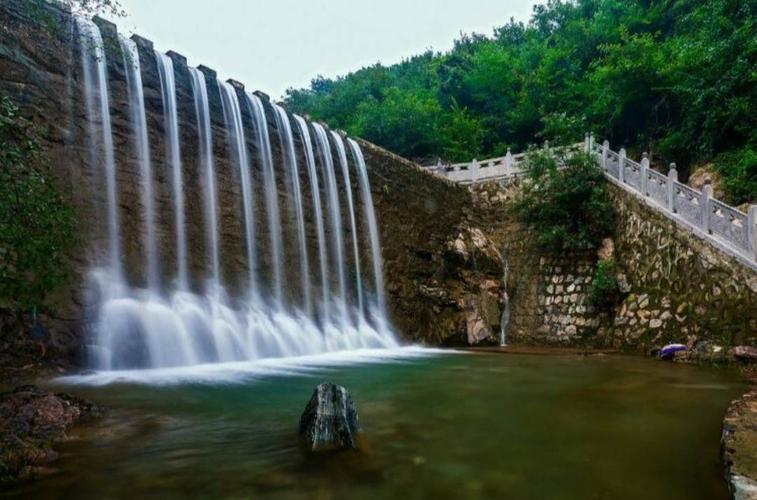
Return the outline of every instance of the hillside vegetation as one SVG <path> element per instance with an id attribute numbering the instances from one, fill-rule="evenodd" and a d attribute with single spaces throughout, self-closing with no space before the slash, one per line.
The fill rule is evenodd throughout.
<path id="1" fill-rule="evenodd" d="M 697 164 L 711 162 L 722 176 L 731 204 L 757 200 L 757 9 L 754 0 L 671 0 L 665 1 L 579 0 L 575 2 L 552 1 L 535 7 L 529 23 L 511 21 L 494 30 L 493 36 L 463 35 L 447 53 L 426 52 L 389 67 L 378 64 L 335 79 L 317 77 L 308 89 L 289 89 L 285 98 L 290 109 L 355 134 L 414 160 L 434 163 L 437 157 L 453 162 L 504 154 L 507 147 L 523 151 L 528 144 L 549 140 L 564 142 L 579 140 L 588 129 L 617 148 L 625 146 L 635 153 L 650 151 L 655 165 L 676 161 L 684 176 Z"/>

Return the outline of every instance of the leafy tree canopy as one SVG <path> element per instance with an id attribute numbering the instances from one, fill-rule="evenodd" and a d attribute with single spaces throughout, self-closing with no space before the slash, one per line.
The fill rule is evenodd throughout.
<path id="1" fill-rule="evenodd" d="M 688 166 L 716 159 L 716 168 L 724 175 L 731 203 L 757 201 L 757 117 L 757 2 L 744 0 L 551 0 L 535 7 L 529 23 L 512 21 L 494 30 L 491 36 L 465 35 L 455 42 L 453 50 L 443 53 L 428 52 L 388 67 L 378 64 L 335 79 L 318 77 L 308 89 L 289 89 L 286 99 L 291 109 L 363 137 L 417 161 L 432 162 L 438 157 L 453 162 L 503 154 L 508 147 L 524 150 L 528 144 L 547 139 L 568 142 L 578 141 L 588 129 L 615 146 L 649 151 L 662 165 L 675 160 L 685 176 Z"/>

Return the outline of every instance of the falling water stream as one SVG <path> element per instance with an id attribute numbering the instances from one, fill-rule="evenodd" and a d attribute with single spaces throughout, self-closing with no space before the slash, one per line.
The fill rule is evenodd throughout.
<path id="1" fill-rule="evenodd" d="M 360 265 L 359 248 L 356 222 L 351 183 L 347 158 L 344 143 L 342 137 L 332 130 L 331 134 L 337 147 L 337 151 L 346 192 L 348 204 L 348 210 L 352 237 L 356 282 L 356 288 L 358 300 L 358 310 L 363 312 L 363 291 L 362 278 L 360 270 Z"/>
<path id="2" fill-rule="evenodd" d="M 269 236 L 273 274 L 273 293 L 277 305 L 281 305 L 283 301 L 283 282 L 281 224 L 278 203 L 278 196 L 269 133 L 264 108 L 261 100 L 257 95 L 247 93 L 247 99 L 253 119 L 256 141 L 263 168 L 264 189 L 268 222 Z"/>
<path id="3" fill-rule="evenodd" d="M 361 149 L 357 142 L 352 139 L 348 139 L 349 145 L 357 166 L 359 184 L 361 189 L 365 218 L 368 224 L 371 253 L 373 268 L 374 284 L 374 291 L 376 303 L 374 313 L 383 331 L 387 331 L 388 327 L 386 323 L 386 301 L 384 289 L 383 274 L 381 263 L 381 256 L 377 222 L 375 212 L 368 176 L 366 163 Z"/>
<path id="4" fill-rule="evenodd" d="M 197 117 L 199 151 L 202 167 L 205 174 L 204 192 L 205 200 L 205 215 L 207 222 L 207 239 L 209 243 L 210 252 L 211 284 L 212 293 L 217 293 L 220 282 L 220 256 L 219 247 L 217 190 L 210 118 L 210 112 L 208 100 L 207 84 L 204 75 L 198 70 L 190 67 L 195 104 L 195 110 Z"/>
<path id="5" fill-rule="evenodd" d="M 302 197 L 299 176 L 299 170 L 290 120 L 285 110 L 276 104 L 275 109 L 275 118 L 280 135 L 285 163 L 289 171 L 291 196 L 294 201 L 294 208 L 297 225 L 298 248 L 300 256 L 300 280 L 305 311 L 308 315 L 312 314 L 312 303 L 310 277 L 310 271 Z"/>
<path id="6" fill-rule="evenodd" d="M 128 96 L 137 157 L 140 165 L 140 173 L 142 181 L 142 203 L 144 207 L 144 222 L 145 230 L 143 239 L 146 252 L 147 280 L 148 288 L 156 290 L 160 285 L 159 259 L 155 223 L 155 216 L 152 166 L 144 101 L 144 95 L 139 54 L 135 41 L 120 37 L 126 76 Z"/>
<path id="7" fill-rule="evenodd" d="M 81 47 L 84 78 L 84 87 L 89 127 L 90 162 L 94 165 L 102 163 L 105 170 L 107 205 L 109 269 L 113 280 L 120 281 L 123 275 L 122 271 L 120 241 L 120 221 L 118 210 L 116 170 L 110 110 L 110 103 L 106 57 L 102 38 L 98 27 L 91 21 L 81 18 L 76 18 Z"/>
<path id="8" fill-rule="evenodd" d="M 166 134 L 166 139 L 168 163 L 173 175 L 173 184 L 175 211 L 177 266 L 177 275 L 178 287 L 185 291 L 188 287 L 187 250 L 182 165 L 179 134 L 179 126 L 177 110 L 175 78 L 172 58 L 156 51 L 155 54 L 158 66 L 161 85 Z"/>
<path id="9" fill-rule="evenodd" d="M 303 144 L 304 154 L 306 162 L 312 199 L 313 211 L 316 227 L 319 262 L 320 263 L 321 291 L 322 295 L 321 302 L 322 316 L 327 319 L 330 315 L 330 309 L 328 297 L 330 296 L 330 289 L 328 277 L 328 265 L 324 226 L 321 201 L 314 154 L 310 132 L 307 123 L 302 117 L 295 115 L 295 121 L 297 122 Z"/>
<path id="10" fill-rule="evenodd" d="M 297 356 L 310 356 L 328 352 L 397 347 L 385 318 L 377 229 L 366 169 L 356 142 L 349 143 L 358 177 L 371 247 L 363 260 L 373 262 L 376 306 L 365 307 L 357 217 L 351 187 L 349 162 L 342 137 L 315 123 L 311 129 L 303 118 L 295 116 L 305 166 L 301 171 L 289 116 L 280 106 L 269 106 L 257 95 L 243 92 L 228 82 L 209 80 L 217 85 L 210 86 L 203 72 L 189 67 L 197 132 L 196 160 L 199 174 L 206 235 L 206 276 L 189 276 L 187 230 L 186 204 L 195 202 L 186 190 L 174 64 L 171 57 L 156 51 L 164 127 L 165 163 L 172 190 L 175 256 L 159 254 L 153 160 L 150 156 L 149 134 L 139 53 L 134 42 L 122 38 L 134 149 L 140 173 L 140 197 L 143 207 L 141 235 L 147 279 L 145 289 L 124 279 L 120 242 L 117 166 L 113 146 L 108 89 L 107 55 L 97 26 L 81 19 L 79 29 L 82 41 L 86 99 L 92 163 L 104 165 L 109 260 L 93 264 L 92 273 L 99 303 L 89 346 L 93 368 L 114 374 L 137 369 L 164 369 Z M 241 295 L 231 298 L 222 274 L 220 203 L 234 193 L 218 187 L 210 91 L 219 91 L 230 162 L 238 177 L 241 193 L 239 218 L 244 235 L 247 277 Z M 299 261 L 300 283 L 292 301 L 284 293 L 284 224 L 296 226 L 297 244 L 293 252 Z M 307 236 L 311 230 L 317 241 L 317 267 L 320 271 L 320 308 L 315 305 Z M 280 212 L 277 177 L 287 178 L 294 211 Z M 282 146 L 280 162 L 272 153 L 268 121 L 276 124 Z M 347 260 L 341 221 L 345 211 L 351 233 L 352 268 Z M 340 194 L 329 136 L 334 142 L 345 191 Z M 262 245 L 256 210 L 265 210 L 267 245 Z M 346 284 L 347 268 L 355 271 L 355 294 Z M 255 203 L 256 179 L 266 201 L 263 208 Z M 204 296 L 190 289 L 190 281 L 206 283 Z M 303 201 L 303 184 L 309 187 L 312 205 Z M 161 283 L 161 270 L 176 273 Z M 331 288 L 329 270 L 336 271 L 335 288 Z M 270 251 L 270 259 L 261 258 L 260 251 Z M 270 280 L 258 279 L 265 271 Z M 319 160 L 314 154 L 313 133 Z"/>
<path id="11" fill-rule="evenodd" d="M 341 211 L 331 148 L 325 129 L 320 123 L 314 123 L 313 127 L 315 131 L 318 148 L 322 162 L 322 167 L 325 172 L 326 188 L 331 227 L 331 244 L 333 256 L 336 265 L 338 284 L 338 291 L 337 302 L 339 315 L 338 322 L 343 326 L 347 324 L 346 295 L 346 284 L 343 254 L 343 240 Z"/>
<path id="12" fill-rule="evenodd" d="M 255 303 L 259 302 L 259 293 L 257 279 L 257 267 L 256 258 L 254 205 L 251 174 L 247 151 L 245 134 L 238 97 L 235 89 L 230 83 L 218 81 L 221 92 L 223 111 L 226 128 L 233 150 L 233 159 L 240 173 L 243 201 L 245 234 L 250 298 Z"/>

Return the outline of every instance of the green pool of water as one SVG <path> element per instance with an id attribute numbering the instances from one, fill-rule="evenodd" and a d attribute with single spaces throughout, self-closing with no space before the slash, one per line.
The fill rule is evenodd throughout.
<path id="1" fill-rule="evenodd" d="M 744 385 L 735 373 L 623 356 L 559 356 L 462 354 L 435 356 L 392 363 L 322 368 L 307 374 L 259 376 L 244 383 L 188 383 L 163 387 L 117 384 L 101 387 L 64 387 L 110 408 L 107 419 L 77 431 L 61 448 L 60 474 L 15 488 L 10 495 L 27 498 L 145 498 L 200 497 L 300 499 L 444 498 L 581 499 L 728 499 L 719 456 L 720 421 L 729 402 L 743 391 Z M 322 380 L 345 385 L 352 392 L 370 449 L 363 455 L 346 454 L 307 460 L 299 450 L 296 433 L 299 417 L 315 385 Z"/>

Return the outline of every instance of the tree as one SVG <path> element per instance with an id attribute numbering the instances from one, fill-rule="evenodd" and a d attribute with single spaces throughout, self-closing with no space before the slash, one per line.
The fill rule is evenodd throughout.
<path id="1" fill-rule="evenodd" d="M 614 213 L 603 174 L 595 158 L 585 153 L 567 154 L 563 151 L 550 149 L 530 150 L 525 163 L 526 177 L 514 207 L 519 218 L 535 230 L 537 244 L 540 249 L 551 252 L 594 248 L 612 232 Z"/>
<path id="2" fill-rule="evenodd" d="M 504 154 L 507 148 L 521 149 L 549 137 L 566 141 L 589 130 L 614 144 L 652 152 L 665 164 L 675 160 L 684 179 L 690 165 L 715 160 L 733 202 L 757 201 L 754 157 L 757 141 L 757 85 L 757 3 L 734 0 L 670 0 L 655 2 L 644 0 L 551 0 L 536 7 L 529 23 L 507 22 L 490 36 L 462 34 L 448 53 L 427 52 L 391 66 L 374 65 L 335 79 L 316 78 L 309 89 L 289 89 L 286 102 L 292 108 L 421 162 L 439 156 L 452 162 Z"/>

